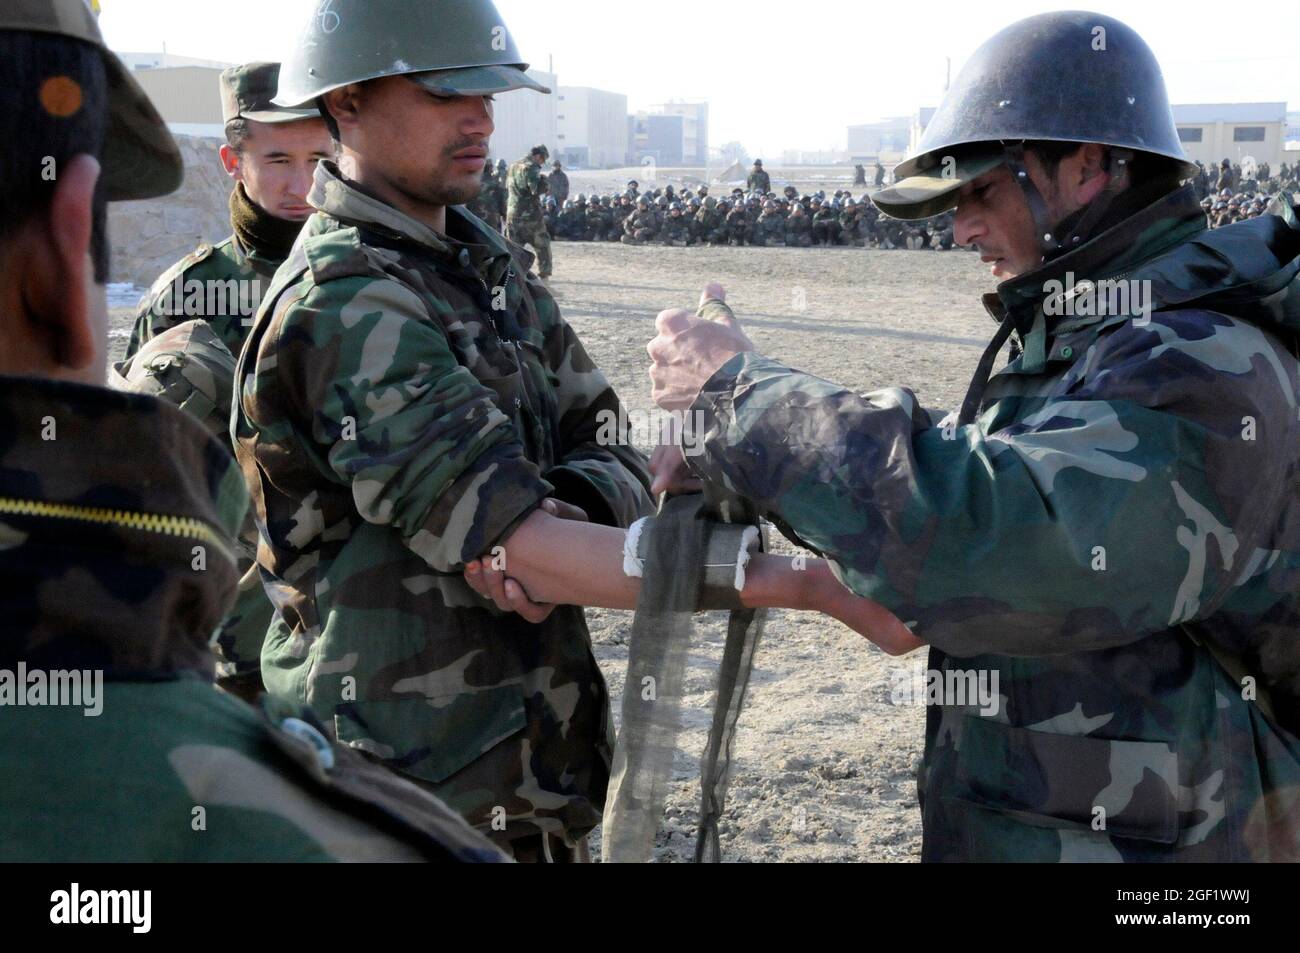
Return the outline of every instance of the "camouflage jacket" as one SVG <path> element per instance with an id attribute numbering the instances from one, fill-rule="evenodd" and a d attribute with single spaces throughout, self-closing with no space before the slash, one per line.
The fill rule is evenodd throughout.
<path id="1" fill-rule="evenodd" d="M 540 200 L 545 191 L 544 178 L 537 164 L 528 156 L 511 165 L 507 174 L 508 197 L 507 216 L 512 221 L 527 221 L 539 223 L 543 220 Z"/>
<path id="2" fill-rule="evenodd" d="M 567 174 L 560 170 L 554 170 L 547 177 L 549 192 L 561 206 L 568 197 L 570 190 L 570 184 Z"/>
<path id="3" fill-rule="evenodd" d="M 228 403 L 212 412 L 227 419 L 221 439 L 233 456 L 228 424 L 234 364 L 258 308 L 281 261 L 244 245 L 234 235 L 215 246 L 203 245 L 163 274 L 142 301 L 124 361 L 116 371 L 131 382 L 121 379 L 114 386 L 177 401 L 191 400 L 190 408 L 203 420 L 210 412 L 195 402 L 194 394 L 212 396 L 205 387 L 210 383 Z M 241 583 L 235 605 L 214 643 L 221 677 L 256 681 L 261 647 L 270 623 L 272 607 L 250 557 L 241 566 Z M 184 331 L 179 339 L 156 345 L 145 359 L 140 351 L 159 337 L 192 320 L 204 321 L 231 357 L 226 363 L 205 340 L 197 345 L 205 351 L 196 354 L 194 336 Z M 251 553 L 257 537 L 250 521 L 245 537 Z M 198 387 L 190 376 L 196 373 L 204 376 Z"/>
<path id="4" fill-rule="evenodd" d="M 984 296 L 991 314 L 1015 323 L 1024 351 L 989 381 L 972 423 L 930 417 L 906 388 L 859 395 L 754 354 L 738 355 L 707 382 L 694 408 L 703 414 L 705 453 L 688 458 L 700 474 L 755 501 L 792 535 L 828 557 L 851 590 L 882 602 L 933 646 L 929 667 L 952 689 L 930 706 L 920 786 L 926 860 L 1300 860 L 1300 498 L 1297 334 L 1300 330 L 1300 230 L 1294 209 L 1277 203 L 1273 215 L 1211 232 L 1189 186 L 1167 194 L 1078 249 Z M 955 689 L 982 677 L 995 703 L 981 707 Z M 1116 307 L 1122 288 L 1148 296 L 1151 312 Z M 1093 291 L 1117 294 L 1102 310 Z M 1079 307 L 1054 316 L 1068 298 Z"/>
<path id="5" fill-rule="evenodd" d="M 326 741 L 309 711 L 282 707 L 256 710 L 213 688 L 209 635 L 231 605 L 238 576 L 231 541 L 248 505 L 242 478 L 226 451 L 200 424 L 161 400 L 94 387 L 30 379 L 2 378 L 0 390 L 0 669 L 6 674 L 0 727 L 0 859 L 7 861 L 272 861 L 501 859 L 490 844 L 424 791 Z M 57 682 L 68 692 L 56 700 L 50 693 Z M 15 705 L 14 690 L 25 693 L 26 704 Z"/>
<path id="6" fill-rule="evenodd" d="M 253 318 L 281 262 L 253 249 L 245 248 L 235 235 L 215 245 L 203 244 L 162 274 L 141 301 L 125 357 L 128 361 L 148 341 L 168 329 L 196 318 L 207 321 L 233 355 L 239 354 Z"/>
<path id="7" fill-rule="evenodd" d="M 752 192 L 755 191 L 765 195 L 771 191 L 770 176 L 765 170 L 752 170 L 747 179 L 747 190 Z"/>
<path id="8" fill-rule="evenodd" d="M 649 510 L 647 465 L 614 424 L 621 415 L 617 398 L 541 283 L 528 277 L 531 257 L 456 209 L 448 209 L 447 238 L 360 191 L 322 162 L 309 200 L 318 209 L 268 295 L 239 366 L 234 430 L 240 462 L 252 489 L 262 543 L 258 558 L 278 608 L 262 658 L 268 692 L 308 702 L 330 716 L 339 739 L 430 785 L 471 821 L 507 838 L 540 828 L 577 837 L 599 821 L 607 778 L 610 734 L 606 693 L 580 608 L 560 607 L 540 626 L 497 611 L 464 584 L 464 563 L 488 553 L 549 495 L 582 506 L 596 522 L 626 526 Z"/>

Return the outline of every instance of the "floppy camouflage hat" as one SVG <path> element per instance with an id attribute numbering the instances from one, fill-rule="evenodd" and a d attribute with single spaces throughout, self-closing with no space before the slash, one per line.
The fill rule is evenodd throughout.
<path id="1" fill-rule="evenodd" d="M 311 18 L 281 68 L 276 106 L 298 108 L 339 87 L 384 77 L 405 75 L 439 95 L 487 95 L 525 88 L 549 94 L 550 90 L 525 74 L 528 67 L 493 3 L 488 0 L 329 0 L 313 5 Z"/>
<path id="2" fill-rule="evenodd" d="M 86 0 L 6 0 L 0 7 L 0 34 L 7 31 L 50 34 L 86 43 L 100 50 L 107 74 L 110 122 L 101 160 L 108 201 L 152 198 L 168 194 L 179 188 L 183 177 L 183 163 L 176 143 L 156 109 L 124 64 L 105 45 L 94 13 Z"/>
<path id="3" fill-rule="evenodd" d="M 285 108 L 276 106 L 272 101 L 277 93 L 281 64 L 272 62 L 254 62 L 229 68 L 220 74 L 219 82 L 224 124 L 240 118 L 267 124 L 279 124 L 321 118 L 319 111 L 314 106 L 302 108 Z"/>

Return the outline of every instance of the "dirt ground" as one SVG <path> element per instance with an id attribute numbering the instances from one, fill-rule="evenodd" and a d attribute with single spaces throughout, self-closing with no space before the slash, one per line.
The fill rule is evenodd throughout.
<path id="1" fill-rule="evenodd" d="M 959 403 L 979 354 L 994 329 L 978 300 L 992 285 L 976 255 L 965 252 L 734 248 L 672 248 L 556 243 L 553 291 L 567 317 L 630 409 L 650 411 L 646 348 L 657 312 L 668 307 L 692 307 L 707 280 L 723 282 L 735 311 L 761 353 L 862 391 L 893 385 L 910 386 L 926 407 L 953 408 Z M 812 613 L 774 611 L 770 615 L 737 738 L 726 816 L 721 827 L 724 859 L 731 861 L 914 861 L 919 857 L 920 829 L 914 777 L 922 746 L 924 709 L 892 704 L 893 674 L 923 658 L 892 659 L 835 621 Z M 655 856 L 662 861 L 686 860 L 692 855 L 699 800 L 697 759 L 704 745 L 711 712 L 712 686 L 726 631 L 723 613 L 700 616 L 690 667 L 673 786 Z M 611 691 L 614 713 L 620 712 L 631 614 L 626 611 L 589 611 L 595 651 Z M 116 350 L 124 347 L 132 313 L 124 307 L 114 310 Z M 782 552 L 796 550 L 774 533 Z"/>

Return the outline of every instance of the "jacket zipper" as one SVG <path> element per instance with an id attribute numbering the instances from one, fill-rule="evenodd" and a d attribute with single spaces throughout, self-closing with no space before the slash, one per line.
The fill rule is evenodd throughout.
<path id="1" fill-rule="evenodd" d="M 0 497 L 0 515 L 10 515 L 76 521 L 105 526 L 114 526 L 141 532 L 195 540 L 211 546 L 233 564 L 237 564 L 233 549 L 227 541 L 203 522 L 197 519 L 157 514 L 89 507 L 23 499 Z"/>

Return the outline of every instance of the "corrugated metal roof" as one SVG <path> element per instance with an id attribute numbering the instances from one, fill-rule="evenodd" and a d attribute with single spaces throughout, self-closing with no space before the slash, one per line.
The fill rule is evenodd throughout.
<path id="1" fill-rule="evenodd" d="M 1204 124 L 1220 122 L 1229 123 L 1260 122 L 1286 122 L 1287 112 L 1287 102 L 1258 102 L 1248 103 L 1175 104 L 1171 106 L 1175 122 L 1181 124 Z"/>

